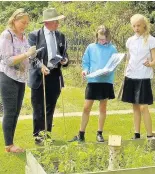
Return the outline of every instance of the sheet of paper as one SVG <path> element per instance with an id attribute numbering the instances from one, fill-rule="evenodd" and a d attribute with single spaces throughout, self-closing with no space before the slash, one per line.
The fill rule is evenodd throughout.
<path id="1" fill-rule="evenodd" d="M 103 69 L 99 69 L 96 71 L 91 73 L 86 76 L 87 77 L 91 78 L 103 75 L 105 75 L 110 72 L 114 71 L 115 69 L 123 59 L 125 57 L 125 53 L 114 53 L 109 60 Z"/>

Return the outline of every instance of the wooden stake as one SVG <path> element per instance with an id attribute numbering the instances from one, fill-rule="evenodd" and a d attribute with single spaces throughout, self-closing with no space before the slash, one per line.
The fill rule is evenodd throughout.
<path id="1" fill-rule="evenodd" d="M 121 149 L 121 136 L 117 135 L 112 135 L 110 136 L 109 137 L 109 142 L 108 140 L 109 150 L 110 150 L 109 153 L 109 163 L 108 170 L 112 170 L 119 169 L 120 167 L 119 162 L 120 164 L 119 159 L 119 157 Z"/>

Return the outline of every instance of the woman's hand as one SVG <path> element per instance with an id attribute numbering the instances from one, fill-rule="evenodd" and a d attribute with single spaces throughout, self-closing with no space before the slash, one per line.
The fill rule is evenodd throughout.
<path id="1" fill-rule="evenodd" d="M 9 66 L 16 65 L 20 63 L 24 60 L 28 58 L 29 58 L 29 57 L 34 55 L 35 57 L 36 51 L 36 46 L 33 46 L 29 48 L 27 52 L 21 54 L 16 56 L 13 56 L 13 60 L 9 65 Z"/>
<path id="2" fill-rule="evenodd" d="M 28 58 L 31 56 L 36 55 L 36 46 L 32 46 L 32 48 L 31 46 L 25 54 Z"/>

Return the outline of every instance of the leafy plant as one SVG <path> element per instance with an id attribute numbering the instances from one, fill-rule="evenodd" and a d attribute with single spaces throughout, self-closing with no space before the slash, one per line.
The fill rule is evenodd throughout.
<path id="1" fill-rule="evenodd" d="M 51 146 L 47 148 L 46 148 L 38 154 L 38 151 L 34 151 L 32 152 L 38 160 L 38 161 L 44 168 L 47 173 L 48 174 L 56 173 L 58 172 L 66 174 L 71 173 L 77 173 L 94 172 L 107 170 L 108 166 L 109 152 L 108 146 L 105 144 L 97 144 L 95 143 L 83 144 L 72 143 L 67 145 L 61 146 Z M 147 148 L 145 143 L 143 146 L 136 146 L 131 143 L 123 147 L 122 152 L 119 157 L 120 161 L 120 167 L 123 168 L 135 168 L 155 165 L 155 157 L 154 159 L 155 152 L 149 150 L 151 149 Z"/>

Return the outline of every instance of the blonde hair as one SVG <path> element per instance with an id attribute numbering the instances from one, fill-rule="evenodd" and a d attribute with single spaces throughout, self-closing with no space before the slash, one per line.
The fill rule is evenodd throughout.
<path id="1" fill-rule="evenodd" d="M 98 43 L 98 35 L 105 36 L 107 41 L 110 42 L 111 41 L 111 37 L 109 29 L 107 28 L 103 25 L 102 25 L 98 27 L 96 31 L 95 42 Z"/>
<path id="2" fill-rule="evenodd" d="M 140 14 L 136 14 L 134 15 L 130 18 L 130 22 L 132 26 L 135 22 L 141 21 L 144 22 L 145 26 L 145 32 L 143 34 L 144 39 L 144 43 L 146 43 L 148 38 L 150 34 L 150 23 L 148 19 L 144 16 Z"/>
<path id="3" fill-rule="evenodd" d="M 29 18 L 29 14 L 26 12 L 25 11 L 23 8 L 20 8 L 18 9 L 14 12 L 10 18 L 9 18 L 7 27 L 13 29 L 14 30 L 15 29 L 14 25 L 14 21 L 17 20 L 21 19 L 23 16 L 28 16 Z"/>

